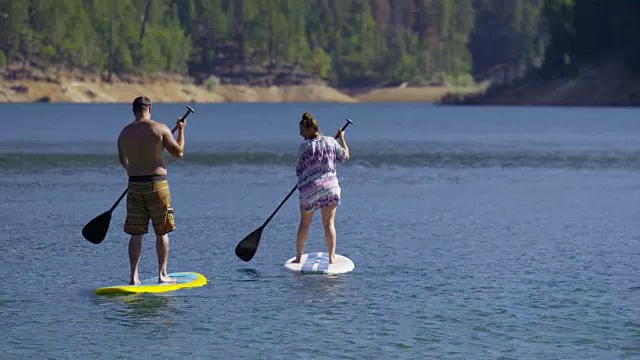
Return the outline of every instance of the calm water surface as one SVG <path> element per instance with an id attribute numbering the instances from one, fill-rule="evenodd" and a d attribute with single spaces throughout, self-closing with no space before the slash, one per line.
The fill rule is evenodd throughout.
<path id="1" fill-rule="evenodd" d="M 196 112 L 188 119 L 186 158 L 168 163 L 178 229 L 173 234 L 169 271 L 198 271 L 209 278 L 208 286 L 159 295 L 108 297 L 93 295 L 96 288 L 126 282 L 128 274 L 127 239 L 122 229 L 126 209 L 121 205 L 114 213 L 108 237 L 98 246 L 83 240 L 80 230 L 90 219 L 108 209 L 126 186 L 126 178 L 117 161 L 115 141 L 120 130 L 131 118 L 128 105 L 1 104 L 0 115 L 4 122 L 0 137 L 0 267 L 4 281 L 0 291 L 0 346 L 6 359 L 38 358 L 117 359 L 121 358 L 376 359 L 639 359 L 640 351 L 640 110 L 601 108 L 452 107 L 423 104 L 225 104 L 195 105 Z M 332 134 L 349 118 L 355 120 L 347 135 L 353 159 L 337 169 L 344 195 L 336 220 L 339 252 L 356 263 L 354 272 L 334 277 L 289 274 L 281 265 L 294 254 L 298 212 L 295 196 L 284 206 L 263 233 L 259 251 L 252 261 L 244 264 L 232 252 L 238 242 L 261 224 L 295 184 L 294 169 L 299 138 L 297 121 L 304 110 L 314 112 L 326 134 Z M 153 117 L 170 125 L 185 111 L 184 104 L 160 104 L 153 107 Z M 154 240 L 146 238 L 140 267 L 142 277 L 152 277 L 156 270 Z M 306 250 L 325 249 L 320 220 L 316 218 Z"/>

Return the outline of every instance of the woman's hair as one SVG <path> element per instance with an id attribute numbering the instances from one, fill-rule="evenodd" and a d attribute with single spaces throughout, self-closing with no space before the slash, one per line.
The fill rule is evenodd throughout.
<path id="1" fill-rule="evenodd" d="M 320 129 L 317 121 L 310 112 L 306 112 L 302 114 L 302 118 L 300 122 L 300 126 L 301 125 L 305 128 L 313 130 L 316 134 L 321 134 L 321 130 Z"/>

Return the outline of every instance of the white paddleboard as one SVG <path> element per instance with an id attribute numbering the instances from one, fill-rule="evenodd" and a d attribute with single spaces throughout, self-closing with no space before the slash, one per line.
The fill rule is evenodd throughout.
<path id="1" fill-rule="evenodd" d="M 336 254 L 334 263 L 329 264 L 329 254 L 326 252 L 316 252 L 314 253 L 306 253 L 302 255 L 300 263 L 292 263 L 295 257 L 288 259 L 284 265 L 285 269 L 291 272 L 309 274 L 340 274 L 352 271 L 356 267 L 352 260 L 344 256 Z"/>

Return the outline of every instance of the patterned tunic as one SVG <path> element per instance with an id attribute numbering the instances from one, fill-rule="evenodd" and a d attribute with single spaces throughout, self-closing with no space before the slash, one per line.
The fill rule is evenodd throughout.
<path id="1" fill-rule="evenodd" d="M 319 136 L 311 140 L 308 140 L 302 143 L 299 149 L 299 159 L 296 168 L 296 174 L 298 178 L 298 186 L 300 203 L 304 210 L 309 212 L 317 210 L 317 209 L 340 204 L 340 195 L 341 191 L 336 174 L 335 163 L 346 161 L 346 150 L 332 137 Z"/>

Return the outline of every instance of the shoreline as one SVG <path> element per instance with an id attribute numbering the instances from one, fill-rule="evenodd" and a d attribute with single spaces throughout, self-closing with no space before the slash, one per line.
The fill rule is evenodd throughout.
<path id="1" fill-rule="evenodd" d="M 333 88 L 321 82 L 314 82 L 302 85 L 262 86 L 232 85 L 218 85 L 211 89 L 204 85 L 196 85 L 191 78 L 168 75 L 145 79 L 140 78 L 123 80 L 117 79 L 112 82 L 103 82 L 99 76 L 75 73 L 55 76 L 28 76 L 23 79 L 9 80 L 5 75 L 0 85 L 0 103 L 30 103 L 39 102 L 62 103 L 129 103 L 136 97 L 142 95 L 148 96 L 154 103 L 173 103 L 177 102 L 198 103 L 284 103 L 317 102 L 352 103 L 385 102 L 420 102 L 439 103 L 447 94 L 454 93 L 466 94 L 476 92 L 479 88 L 460 88 L 445 86 L 400 87 L 347 89 Z"/>
<path id="2" fill-rule="evenodd" d="M 571 74 L 560 75 L 545 77 L 541 74 L 517 80 L 511 83 L 499 84 L 489 87 L 483 93 L 448 95 L 442 99 L 442 103 L 447 105 L 530 106 L 579 107 L 635 107 L 640 106 L 640 77 L 622 66 L 614 62 L 610 63 L 585 65 Z"/>
<path id="3" fill-rule="evenodd" d="M 319 80 L 309 80 L 299 85 L 259 86 L 212 83 L 205 81 L 198 85 L 193 78 L 178 74 L 164 73 L 150 75 L 114 74 L 111 82 L 104 81 L 99 74 L 78 69 L 70 70 L 41 69 L 36 67 L 0 69 L 0 103 L 32 103 L 39 102 L 62 103 L 130 103 L 136 96 L 146 95 L 155 103 L 342 103 L 431 103 L 456 106 L 472 105 L 515 106 L 582 106 L 633 107 L 640 106 L 640 78 L 616 63 L 584 66 L 571 75 L 544 77 L 537 75 L 501 84 L 482 83 L 467 87 L 443 86 L 409 86 L 405 83 L 399 86 L 387 87 L 334 88 Z"/>

